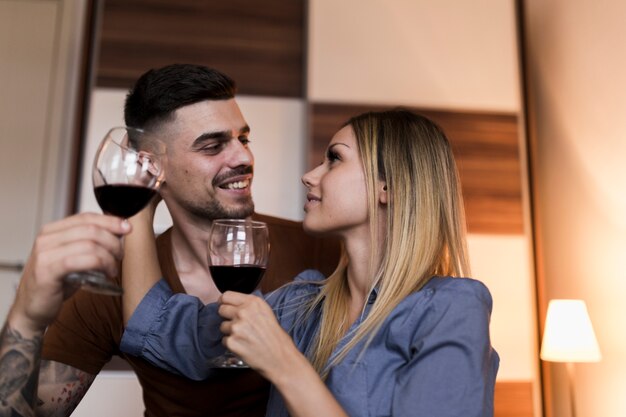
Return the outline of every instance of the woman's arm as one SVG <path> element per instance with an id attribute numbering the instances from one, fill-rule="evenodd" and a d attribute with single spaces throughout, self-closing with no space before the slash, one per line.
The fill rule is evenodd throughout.
<path id="1" fill-rule="evenodd" d="M 194 380 L 203 380 L 209 376 L 210 370 L 207 365 L 209 359 L 223 354 L 225 350 L 221 343 L 222 335 L 218 330 L 222 321 L 217 312 L 217 304 L 203 305 L 198 298 L 181 293 L 173 294 L 165 281 L 161 280 L 150 289 L 128 321 L 120 343 L 120 351 L 139 357 L 158 367 Z"/>
<path id="2" fill-rule="evenodd" d="M 225 349 L 222 343 L 223 334 L 219 331 L 222 319 L 218 313 L 218 303 L 205 305 L 196 297 L 180 293 L 174 294 L 165 281 L 161 280 L 148 291 L 128 320 L 120 344 L 121 351 L 145 359 L 153 365 L 194 380 L 202 380 L 208 377 L 211 371 L 207 364 L 209 360 L 224 353 Z M 317 271 L 305 271 L 294 280 L 306 282 L 319 281 L 324 277 Z M 279 290 L 266 296 L 274 306 L 281 306 L 288 295 L 285 291 Z M 284 320 L 294 320 L 296 311 L 290 307 L 289 312 L 282 314 Z"/>
<path id="3" fill-rule="evenodd" d="M 274 313 L 266 301 L 258 297 L 234 292 L 225 292 L 220 299 L 219 314 L 225 319 L 220 328 L 224 335 L 223 342 L 227 348 L 238 355 L 250 366 L 271 382 L 281 394 L 292 417 L 337 416 L 348 416 L 344 411 L 306 358 L 296 347 L 290 335 L 285 332 L 278 322 Z"/>
<path id="4" fill-rule="evenodd" d="M 124 352 L 141 357 L 154 365 L 195 380 L 205 379 L 211 370 L 206 365 L 209 359 L 223 353 L 222 343 L 241 356 L 250 366 L 272 382 L 281 394 L 291 415 L 295 417 L 304 417 L 321 415 L 334 416 L 347 416 L 305 357 L 299 352 L 291 338 L 281 327 L 271 306 L 259 296 L 228 292 L 222 296 L 220 305 L 215 304 L 203 305 L 197 298 L 182 294 L 173 294 L 162 280 L 150 290 L 138 307 L 125 330 L 120 348 Z M 281 305 L 284 294 L 278 291 L 271 298 L 273 303 Z M 316 275 L 303 274 L 303 278 Z M 223 323 L 220 315 L 226 319 Z"/>
<path id="5" fill-rule="evenodd" d="M 221 343 L 221 334 L 218 330 L 222 320 L 217 313 L 217 304 L 205 306 L 198 298 L 184 294 L 174 294 L 162 277 L 153 229 L 153 219 L 159 199 L 152 201 L 148 207 L 129 220 L 133 232 L 126 236 L 124 243 L 124 257 L 122 263 L 122 283 L 124 290 L 122 302 L 125 328 L 119 347 L 123 352 L 143 358 L 154 365 L 194 380 L 201 380 L 207 378 L 210 371 L 206 365 L 208 359 L 222 354 L 225 350 Z"/>
<path id="6" fill-rule="evenodd" d="M 132 226 L 132 232 L 125 237 L 124 244 L 124 255 L 121 268 L 122 284 L 124 291 L 122 300 L 124 324 L 126 324 L 145 295 L 159 280 L 163 276 L 159 265 L 153 226 L 154 215 L 159 199 L 154 199 L 147 207 L 129 220 Z"/>

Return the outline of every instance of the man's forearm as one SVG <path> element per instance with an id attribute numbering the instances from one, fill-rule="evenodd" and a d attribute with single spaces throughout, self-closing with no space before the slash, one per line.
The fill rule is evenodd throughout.
<path id="1" fill-rule="evenodd" d="M 64 383 L 70 383 L 71 390 L 64 387 L 71 399 L 53 391 L 58 384 L 43 383 L 43 387 L 38 386 L 41 375 L 48 381 L 52 369 L 47 362 L 42 374 L 41 354 L 44 332 L 60 311 L 63 301 L 78 288 L 65 285 L 64 277 L 69 273 L 90 270 L 102 270 L 110 276 L 118 274 L 118 265 L 123 253 L 120 236 L 127 234 L 131 229 L 130 225 L 117 217 L 87 213 L 82 213 L 44 226 L 36 239 L 20 280 L 15 299 L 0 335 L 0 416 L 33 416 L 43 410 L 39 405 L 39 394 L 50 403 L 55 402 L 52 412 L 56 414 L 69 415 L 95 377 L 65 365 L 70 371 L 71 383 L 64 372 Z M 60 405 L 58 399 L 64 399 Z M 47 416 L 52 414 L 44 410 Z"/>
<path id="2" fill-rule="evenodd" d="M 0 335 L 0 416 L 9 416 L 13 415 L 26 416 L 34 416 L 37 403 L 37 390 L 41 357 L 43 331 L 24 335 L 7 321 Z"/>

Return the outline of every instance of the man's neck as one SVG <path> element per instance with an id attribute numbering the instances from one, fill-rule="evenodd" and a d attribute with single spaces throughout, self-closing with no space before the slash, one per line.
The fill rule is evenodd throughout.
<path id="1" fill-rule="evenodd" d="M 205 303 L 216 302 L 220 294 L 214 284 L 209 272 L 208 266 L 207 249 L 208 235 L 210 228 L 210 222 L 196 223 L 188 221 L 178 221 L 174 219 L 171 238 L 172 240 L 172 252 L 173 260 L 181 282 L 187 293 L 201 299 Z"/>

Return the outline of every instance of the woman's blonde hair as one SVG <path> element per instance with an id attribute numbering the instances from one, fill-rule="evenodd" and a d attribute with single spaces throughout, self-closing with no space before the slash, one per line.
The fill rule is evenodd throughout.
<path id="1" fill-rule="evenodd" d="M 351 323 L 347 323 L 349 294 L 345 275 L 348 261 L 344 254 L 335 272 L 325 280 L 320 292 L 310 305 L 308 311 L 312 312 L 321 306 L 321 325 L 316 339 L 307 352 L 310 360 L 322 377 L 326 377 L 330 368 L 345 358 L 346 354 L 365 338 L 367 346 L 391 311 L 408 295 L 418 290 L 434 275 L 469 276 L 469 271 L 465 241 L 465 224 L 462 198 L 456 165 L 449 143 L 443 131 L 429 119 L 406 110 L 398 109 L 389 111 L 365 113 L 352 118 L 346 123 L 354 132 L 363 164 L 367 189 L 372 248 L 372 260 L 380 259 L 380 263 L 372 266 L 375 273 L 372 277 L 371 289 L 377 288 L 377 296 L 367 316 L 358 327 L 346 336 Z M 386 227 L 381 237 L 378 223 L 380 208 L 379 197 L 381 180 L 385 182 L 388 195 L 386 209 Z M 334 354 L 333 353 L 343 336 L 350 340 Z"/>

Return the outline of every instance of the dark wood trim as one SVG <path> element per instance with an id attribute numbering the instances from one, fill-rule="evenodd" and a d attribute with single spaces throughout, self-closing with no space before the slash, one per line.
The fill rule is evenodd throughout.
<path id="1" fill-rule="evenodd" d="M 80 77 L 76 103 L 76 116 L 74 120 L 72 146 L 70 181 L 70 189 L 68 193 L 68 211 L 67 215 L 78 212 L 81 171 L 81 164 L 86 144 L 86 134 L 87 130 L 90 99 L 93 85 L 94 59 L 98 41 L 98 28 L 99 10 L 103 1 L 95 0 L 87 0 L 85 8 L 85 23 L 82 31 L 83 35 L 83 42 L 79 75 Z"/>
<path id="2" fill-rule="evenodd" d="M 411 109 L 432 119 L 444 129 L 452 145 L 458 164 L 464 196 L 468 230 L 474 233 L 505 234 L 524 234 L 522 198 L 522 185 L 519 146 L 519 132 L 516 114 L 505 113 L 458 111 L 446 111 L 435 109 L 414 108 Z M 349 117 L 366 111 L 388 109 L 388 106 L 320 103 L 313 103 L 310 107 L 310 142 L 308 147 L 309 167 L 317 165 L 323 158 L 325 148 L 331 137 Z"/>
<path id="3" fill-rule="evenodd" d="M 525 143 L 527 150 L 527 166 L 529 186 L 530 212 L 530 218 L 532 238 L 533 271 L 535 280 L 535 300 L 537 308 L 536 316 L 537 342 L 536 348 L 538 365 L 540 371 L 541 395 L 542 412 L 544 417 L 553 417 L 552 407 L 551 370 L 549 364 L 540 360 L 539 355 L 548 301 L 547 301 L 542 244 L 541 215 L 537 195 L 538 191 L 537 164 L 538 140 L 536 134 L 536 110 L 533 105 L 535 99 L 532 88 L 531 70 L 529 61 L 531 54 L 526 35 L 527 31 L 527 25 L 526 12 L 524 0 L 515 0 L 516 8 L 520 66 L 523 114 L 524 114 L 523 122 L 525 127 Z"/>

